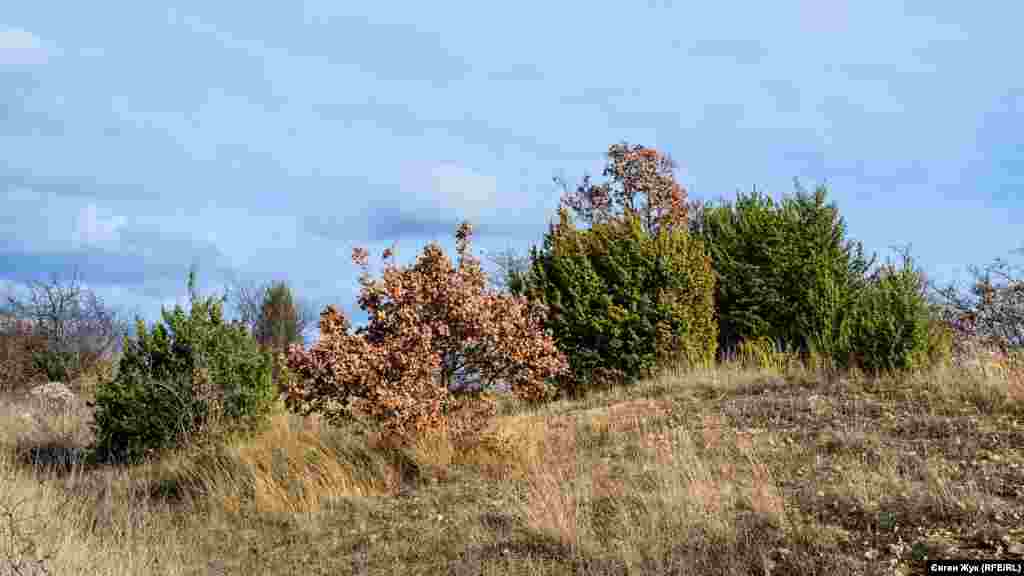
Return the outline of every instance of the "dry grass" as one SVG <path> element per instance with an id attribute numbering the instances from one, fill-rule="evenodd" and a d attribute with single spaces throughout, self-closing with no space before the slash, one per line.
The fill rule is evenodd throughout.
<path id="1" fill-rule="evenodd" d="M 82 405 L 47 406 L 24 396 L 7 395 L 0 402 L 0 574 L 123 575 L 154 574 L 831 574 L 923 574 L 924 558 L 1024 558 L 1024 385 L 1008 370 L 981 372 L 949 368 L 900 378 L 837 377 L 787 364 L 765 369 L 738 362 L 686 373 L 676 372 L 575 400 L 530 409 L 505 398 L 488 431 L 476 440 L 452 443 L 444 433 L 424 438 L 412 448 L 397 448 L 384 438 L 278 412 L 262 436 L 223 447 L 187 450 L 134 467 L 89 467 L 75 459 L 88 440 L 89 409 Z"/>

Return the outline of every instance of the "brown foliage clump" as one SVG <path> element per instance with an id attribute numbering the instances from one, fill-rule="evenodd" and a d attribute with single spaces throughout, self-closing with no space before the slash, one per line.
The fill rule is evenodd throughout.
<path id="1" fill-rule="evenodd" d="M 286 401 L 290 408 L 306 414 L 321 412 L 328 420 L 347 421 L 357 414 L 368 415 L 397 436 L 408 439 L 418 432 L 446 426 L 451 433 L 462 434 L 466 423 L 449 422 L 447 417 L 465 406 L 457 396 L 466 396 L 471 375 L 480 375 L 476 383 L 488 389 L 503 380 L 520 399 L 541 402 L 553 393 L 545 380 L 568 370 L 567 360 L 540 326 L 545 307 L 522 298 L 484 290 L 486 279 L 477 260 L 467 254 L 471 226 L 463 222 L 456 235 L 460 261 L 457 271 L 437 244 L 428 245 L 413 267 L 405 270 L 388 264 L 381 280 L 372 281 L 367 270 L 367 251 L 358 247 L 353 252 L 353 261 L 364 268 L 359 306 L 370 313 L 370 325 L 349 335 L 349 320 L 329 305 L 320 315 L 321 340 L 308 351 L 297 345 L 290 346 L 286 362 L 290 372 Z M 392 255 L 390 250 L 384 252 L 384 260 Z"/>
<path id="2" fill-rule="evenodd" d="M 45 377 L 32 363 L 32 353 L 41 351 L 46 347 L 42 336 L 34 336 L 19 328 L 0 334 L 0 389 L 10 389 L 30 383 Z"/>
<path id="3" fill-rule="evenodd" d="M 13 322 L 11 326 L 0 331 L 0 390 L 9 390 L 21 387 L 27 387 L 34 383 L 46 381 L 46 375 L 33 363 L 33 355 L 46 350 L 46 340 L 44 336 L 31 330 L 27 324 L 20 322 Z"/>
<path id="4" fill-rule="evenodd" d="M 591 184 L 589 176 L 572 192 L 566 192 L 562 199 L 563 205 L 574 210 L 586 223 L 597 223 L 615 217 L 614 207 L 640 215 L 645 231 L 653 236 L 666 225 L 687 227 L 689 207 L 686 190 L 677 183 L 673 174 L 676 164 L 670 157 L 651 148 L 623 143 L 610 146 L 608 153 L 609 162 L 603 173 L 610 181 L 597 185 Z M 643 197 L 646 201 L 641 205 L 638 196 Z"/>

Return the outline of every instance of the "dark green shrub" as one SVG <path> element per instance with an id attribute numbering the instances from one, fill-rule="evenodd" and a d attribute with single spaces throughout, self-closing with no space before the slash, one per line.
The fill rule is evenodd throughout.
<path id="1" fill-rule="evenodd" d="M 74 344 L 54 338 L 43 337 L 45 345 L 31 354 L 32 367 L 37 373 L 46 377 L 48 381 L 56 381 L 71 384 L 94 369 L 102 356 L 97 351 L 79 347 Z"/>
<path id="2" fill-rule="evenodd" d="M 860 243 L 845 241 L 845 224 L 834 205 L 825 205 L 826 189 L 820 186 L 813 195 L 806 194 L 797 183 L 797 193 L 776 205 L 771 198 L 755 191 L 749 195 L 739 194 L 734 204 L 726 202 L 719 206 L 705 205 L 698 218 L 691 220 L 691 231 L 703 238 L 711 257 L 718 282 L 715 304 L 720 323 L 719 346 L 723 353 L 734 350 L 741 341 L 769 339 L 779 348 L 805 353 L 812 349 L 831 357 L 840 355 L 845 346 L 841 326 L 844 313 L 866 286 L 866 272 L 872 263 L 865 260 Z"/>
<path id="3" fill-rule="evenodd" d="M 285 282 L 277 282 L 265 289 L 259 315 L 256 320 L 253 335 L 263 350 L 269 350 L 274 358 L 273 379 L 276 384 L 283 382 L 286 375 L 286 368 L 278 359 L 280 354 L 284 354 L 291 344 L 302 344 L 303 340 L 299 320 L 299 313 L 294 301 L 291 290 Z M 283 386 L 277 385 L 278 390 L 283 392 Z"/>
<path id="4" fill-rule="evenodd" d="M 102 355 L 94 350 L 76 350 L 71 346 L 47 339 L 45 347 L 33 353 L 32 358 L 33 367 L 37 373 L 44 376 L 50 381 L 56 381 L 65 383 L 69 385 L 75 384 L 82 378 L 96 371 L 102 361 Z"/>
<path id="5" fill-rule="evenodd" d="M 629 213 L 623 218 L 594 224 L 590 230 L 575 230 L 565 209 L 560 212 L 560 221 L 545 238 L 544 251 L 531 250 L 531 267 L 525 291 L 532 300 L 544 302 L 550 309 L 545 326 L 570 361 L 571 375 L 558 382 L 562 392 L 573 396 L 602 383 L 620 383 L 651 374 L 663 361 L 681 358 L 706 362 L 714 359 L 717 335 L 713 306 L 714 285 L 710 262 L 699 239 L 691 238 L 685 229 L 663 230 L 653 238 L 642 230 L 639 216 Z"/>
<path id="6" fill-rule="evenodd" d="M 48 348 L 35 353 L 32 358 L 35 369 L 39 372 L 46 375 L 48 381 L 56 381 L 68 383 L 71 379 L 70 375 L 72 372 L 71 367 L 76 364 L 76 356 L 71 352 L 52 349 Z"/>
<path id="7" fill-rule="evenodd" d="M 264 421 L 274 399 L 270 354 L 259 351 L 259 346 L 240 324 L 224 324 L 221 303 L 212 298 L 199 300 L 194 293 L 194 274 L 190 274 L 191 311 L 189 316 L 177 305 L 173 311 L 161 310 L 165 325 L 158 324 L 148 333 L 143 320 L 137 319 L 137 339 L 133 342 L 126 338 L 116 377 L 96 385 L 95 448 L 101 459 L 135 460 L 150 452 L 181 446 L 190 441 L 213 438 L 221 434 L 253 429 Z"/>
<path id="8" fill-rule="evenodd" d="M 542 252 L 532 248 L 528 272 L 510 274 L 509 285 L 512 292 L 546 304 L 549 310 L 546 326 L 570 361 L 570 376 L 563 376 L 557 384 L 562 392 L 574 395 L 600 383 L 624 382 L 653 372 L 659 364 L 681 360 L 706 363 L 714 358 L 718 330 L 713 308 L 714 281 L 708 258 L 701 241 L 690 236 L 687 225 L 686 191 L 674 180 L 672 159 L 653 149 L 621 143 L 610 146 L 604 175 L 610 180 L 594 185 L 587 176 L 574 192 L 563 195 L 559 221 L 546 235 Z M 591 229 L 577 231 L 570 222 L 567 208 L 571 208 Z"/>
<path id="9" fill-rule="evenodd" d="M 891 265 L 883 266 L 871 279 L 871 284 L 861 295 L 850 312 L 847 328 L 849 350 L 860 362 L 863 368 L 874 373 L 913 370 L 927 367 L 930 361 L 929 354 L 941 354 L 941 343 L 929 335 L 934 321 L 931 308 L 925 296 L 923 275 L 913 268 L 911 259 L 905 255 L 903 265 L 899 270 Z"/>

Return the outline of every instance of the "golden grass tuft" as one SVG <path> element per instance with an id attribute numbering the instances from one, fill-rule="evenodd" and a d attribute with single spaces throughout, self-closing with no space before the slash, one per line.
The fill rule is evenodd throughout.
<path id="1" fill-rule="evenodd" d="M 381 433 L 286 414 L 280 405 L 265 430 L 252 437 L 182 450 L 131 467 L 93 466 L 77 458 L 90 440 L 88 410 L 78 405 L 56 409 L 19 394 L 4 394 L 0 409 L 0 572 L 32 569 L 51 574 L 505 574 L 903 574 L 920 573 L 924 557 L 1024 558 L 1024 402 L 1019 371 L 947 366 L 911 374 L 868 377 L 786 362 L 753 365 L 741 359 L 722 365 L 670 370 L 634 384 L 536 407 L 500 397 L 494 417 L 475 435 L 440 429 L 404 445 Z"/>

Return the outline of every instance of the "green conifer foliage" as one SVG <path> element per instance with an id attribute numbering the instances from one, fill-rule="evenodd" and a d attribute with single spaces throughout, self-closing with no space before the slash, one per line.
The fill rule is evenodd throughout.
<path id="1" fill-rule="evenodd" d="M 557 383 L 563 392 L 573 396 L 600 384 L 628 382 L 652 373 L 664 362 L 684 359 L 694 362 L 712 362 L 717 344 L 717 323 L 714 317 L 714 276 L 701 239 L 691 237 L 686 227 L 685 192 L 672 180 L 669 161 L 651 148 L 612 145 L 605 175 L 612 177 L 608 184 L 591 185 L 587 178 L 574 197 L 564 198 L 558 223 L 551 224 L 542 249 L 532 248 L 529 272 L 512 278 L 511 289 L 549 306 L 546 326 L 569 359 L 572 374 Z M 577 230 L 571 220 L 568 206 L 592 224 L 590 229 Z M 640 204 L 634 197 L 639 193 L 647 196 L 647 204 Z M 614 205 L 622 208 L 622 214 L 612 213 Z"/>
<path id="2" fill-rule="evenodd" d="M 711 255 L 718 282 L 716 306 L 720 322 L 720 350 L 733 350 L 741 341 L 768 338 L 780 348 L 805 352 L 813 348 L 822 353 L 838 355 L 844 346 L 841 324 L 843 313 L 867 286 L 866 272 L 872 263 L 865 259 L 861 244 L 845 240 L 846 226 L 834 204 L 825 205 L 826 189 L 820 186 L 811 196 L 798 187 L 797 194 L 776 205 L 771 198 L 755 191 L 748 195 L 739 194 L 735 202 L 704 206 L 701 220 L 691 223 L 691 230 L 703 238 Z"/>
<path id="3" fill-rule="evenodd" d="M 284 282 L 278 282 L 266 289 L 263 302 L 260 309 L 260 315 L 255 325 L 254 336 L 263 350 L 270 351 L 275 359 L 273 370 L 273 378 L 275 382 L 281 382 L 284 366 L 276 360 L 279 353 L 286 353 L 289 345 L 303 342 L 300 329 L 298 312 L 294 302 L 291 290 Z"/>
<path id="4" fill-rule="evenodd" d="M 112 380 L 100 382 L 96 391 L 94 428 L 96 435 L 94 450 L 100 458 L 134 461 L 151 452 L 180 446 L 190 441 L 254 428 L 264 421 L 273 401 L 270 355 L 261 351 L 243 326 L 237 323 L 225 324 L 222 314 L 222 301 L 199 299 L 194 294 L 194 273 L 189 276 L 191 310 L 188 315 L 177 305 L 173 311 L 162 309 L 163 322 L 148 332 L 143 319 L 137 319 L 137 338 L 133 341 L 126 337 L 117 375 Z"/>
<path id="5" fill-rule="evenodd" d="M 863 368 L 873 373 L 914 370 L 926 367 L 948 353 L 948 344 L 935 341 L 933 312 L 925 293 L 925 283 L 922 273 L 914 268 L 912 259 L 904 253 L 903 266 L 899 269 L 889 263 L 872 275 L 870 284 L 852 308 L 846 327 L 848 346 Z"/>

